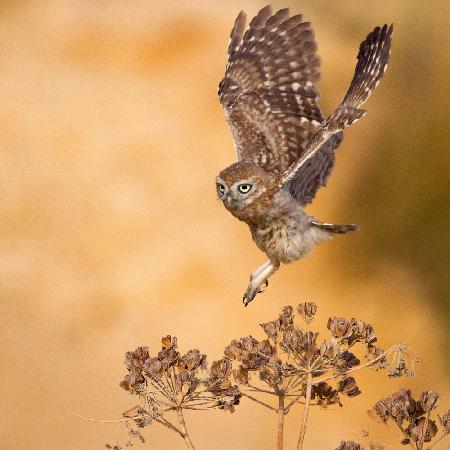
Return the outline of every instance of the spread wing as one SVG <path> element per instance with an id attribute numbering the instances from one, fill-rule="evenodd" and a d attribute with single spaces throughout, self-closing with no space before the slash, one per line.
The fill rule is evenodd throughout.
<path id="1" fill-rule="evenodd" d="M 232 133 L 238 160 L 251 160 L 273 174 L 282 174 L 305 153 L 307 144 L 320 128 L 324 120 L 317 103 L 319 96 L 315 84 L 320 77 L 319 67 L 320 61 L 316 54 L 316 45 L 310 23 L 302 21 L 302 15 L 289 16 L 288 8 L 280 10 L 272 15 L 271 7 L 265 7 L 255 16 L 244 35 L 246 16 L 242 11 L 237 18 L 231 34 L 225 76 L 219 86 L 219 96 Z M 312 172 L 329 171 L 330 163 L 312 162 Z M 321 159 L 329 159 L 330 152 L 328 146 Z"/>
<path id="2" fill-rule="evenodd" d="M 279 187 L 287 187 L 296 198 L 302 196 L 299 180 L 304 177 L 303 171 L 311 165 L 311 161 L 317 160 L 318 154 L 324 153 L 324 148 L 328 145 L 331 139 L 335 140 L 344 128 L 358 120 L 366 114 L 360 107 L 368 98 L 380 81 L 386 69 L 389 57 L 393 27 L 385 25 L 381 28 L 377 26 L 360 45 L 354 76 L 344 99 L 337 109 L 328 117 L 308 143 L 306 149 L 298 160 L 280 176 Z"/>
<path id="3" fill-rule="evenodd" d="M 292 196 L 302 205 L 306 205 L 312 201 L 320 187 L 325 186 L 328 178 L 331 173 L 335 160 L 335 150 L 341 145 L 343 138 L 343 133 L 341 132 L 332 137 L 319 148 L 316 154 L 303 165 L 289 183 L 289 189 Z"/>

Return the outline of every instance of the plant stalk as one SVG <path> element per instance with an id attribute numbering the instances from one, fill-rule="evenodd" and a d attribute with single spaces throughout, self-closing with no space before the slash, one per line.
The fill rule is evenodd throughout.
<path id="1" fill-rule="evenodd" d="M 177 414 L 180 427 L 181 430 L 183 434 L 183 438 L 186 445 L 189 450 L 195 450 L 195 448 L 187 430 L 186 426 L 185 421 L 181 407 L 177 407 Z"/>
<path id="2" fill-rule="evenodd" d="M 424 424 L 422 436 L 420 440 L 420 444 L 419 442 L 418 445 L 419 450 L 422 450 L 424 445 L 424 442 L 429 421 L 431 411 L 427 411 L 429 412 L 426 415 L 425 424 Z"/>
<path id="3" fill-rule="evenodd" d="M 284 425 L 284 419 L 285 413 L 284 404 L 285 396 L 283 392 L 278 395 L 279 399 L 279 403 L 277 415 L 278 415 L 278 425 L 277 446 L 277 450 L 283 450 Z"/>
<path id="4" fill-rule="evenodd" d="M 306 386 L 305 403 L 301 425 L 299 438 L 297 448 L 297 450 L 302 450 L 305 435 L 308 416 L 311 398 L 312 388 L 312 374 L 310 370 L 307 375 Z"/>

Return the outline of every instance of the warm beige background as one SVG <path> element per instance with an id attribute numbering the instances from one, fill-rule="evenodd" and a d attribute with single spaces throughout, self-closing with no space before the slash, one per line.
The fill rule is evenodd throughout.
<path id="1" fill-rule="evenodd" d="M 369 374 L 360 381 L 365 395 L 347 401 L 341 410 L 313 411 L 306 440 L 308 449 L 333 449 L 342 438 L 352 438 L 368 421 L 364 412 L 378 396 L 388 395 L 401 385 L 439 390 L 450 406 L 448 303 L 449 206 L 447 129 L 448 107 L 448 2 L 335 0 L 274 2 L 276 7 L 290 5 L 314 22 L 323 63 L 322 106 L 327 114 L 340 102 L 350 80 L 359 43 L 376 23 L 395 22 L 392 60 L 387 75 L 368 104 L 369 116 L 348 131 L 332 178 L 310 210 L 323 220 L 360 223 L 362 231 L 327 243 L 305 260 L 283 269 L 272 279 L 270 289 L 245 310 L 240 302 L 250 271 L 265 259 L 252 243 L 247 228 L 232 218 L 215 198 L 214 176 L 234 158 L 231 141 L 215 91 L 223 73 L 228 34 L 236 13 L 243 7 L 252 16 L 264 3 L 260 1 L 78 1 L 42 0 L 0 3 L 0 160 L 1 248 L 0 252 L 1 320 L 1 449 L 101 449 L 106 441 L 125 438 L 122 426 L 85 423 L 66 412 L 67 406 L 86 416 L 114 420 L 135 401 L 117 386 L 124 373 L 123 353 L 145 343 L 156 350 L 161 334 L 177 334 L 183 350 L 197 346 L 214 358 L 220 357 L 223 346 L 232 339 L 251 333 L 259 337 L 258 323 L 275 317 L 281 306 L 313 298 L 320 307 L 321 326 L 329 315 L 357 316 L 374 324 L 383 347 L 406 339 L 422 359 L 416 378 L 390 382 L 381 374 Z M 233 416 L 219 412 L 186 415 L 199 450 L 273 449 L 274 418 L 245 401 Z M 148 448 L 160 450 L 184 448 L 178 438 L 156 426 L 147 430 Z M 288 444 L 296 440 L 298 415 L 289 416 Z M 386 429 L 379 429 L 384 440 L 394 442 Z"/>

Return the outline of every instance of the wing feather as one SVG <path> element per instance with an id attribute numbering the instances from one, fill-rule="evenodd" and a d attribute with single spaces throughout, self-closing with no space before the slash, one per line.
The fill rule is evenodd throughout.
<path id="1" fill-rule="evenodd" d="M 380 82 L 387 66 L 392 38 L 393 26 L 384 25 L 382 28 L 376 27 L 361 44 L 357 58 L 358 60 L 353 78 L 349 88 L 341 104 L 327 119 L 308 143 L 305 151 L 299 159 L 281 175 L 279 186 L 282 187 L 288 185 L 292 191 L 292 187 L 298 184 L 297 178 L 304 176 L 304 171 L 315 158 L 318 152 L 322 151 L 330 137 L 339 133 L 345 128 L 358 120 L 365 115 L 365 111 L 360 108 Z M 294 188 L 294 196 L 301 196 Z"/>
<path id="2" fill-rule="evenodd" d="M 320 77 L 320 61 L 316 54 L 316 44 L 310 22 L 302 22 L 302 16 L 296 15 L 289 17 L 289 9 L 282 9 L 273 14 L 270 6 L 261 10 L 250 23 L 249 27 L 244 33 L 245 15 L 241 12 L 235 22 L 231 35 L 229 49 L 229 58 L 224 78 L 219 85 L 219 96 L 229 123 L 239 160 L 252 160 L 267 170 L 276 174 L 281 173 L 300 157 L 306 147 L 306 143 L 324 120 L 317 103 L 319 94 L 314 84 Z"/>

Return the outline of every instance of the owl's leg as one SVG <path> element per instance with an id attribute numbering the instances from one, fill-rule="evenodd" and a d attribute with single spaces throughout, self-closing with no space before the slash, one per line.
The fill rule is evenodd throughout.
<path id="1" fill-rule="evenodd" d="M 244 305 L 247 306 L 255 297 L 258 293 L 262 292 L 260 288 L 265 282 L 267 286 L 267 281 L 270 276 L 278 270 L 279 266 L 279 262 L 274 262 L 270 261 L 266 263 L 254 272 L 258 272 L 256 276 L 252 278 L 250 283 L 244 295 L 243 300 Z"/>
<path id="2" fill-rule="evenodd" d="M 250 281 L 254 279 L 261 273 L 265 270 L 272 264 L 270 260 L 268 260 L 251 273 L 250 277 Z"/>

